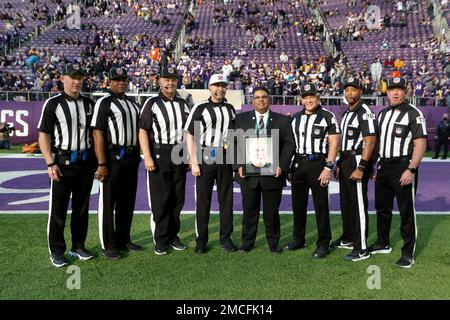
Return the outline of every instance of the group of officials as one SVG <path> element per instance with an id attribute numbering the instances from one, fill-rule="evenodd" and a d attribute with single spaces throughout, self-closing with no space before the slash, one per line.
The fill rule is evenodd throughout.
<path id="1" fill-rule="evenodd" d="M 396 265 L 407 268 L 413 264 L 417 232 L 414 204 L 419 165 L 426 147 L 426 124 L 422 113 L 405 99 L 407 80 L 398 76 L 388 80 L 389 106 L 377 116 L 361 101 L 362 83 L 358 78 L 349 77 L 343 87 L 348 106 L 339 125 L 334 114 L 320 105 L 320 97 L 314 83 L 306 83 L 301 88 L 303 110 L 290 117 L 271 111 L 268 90 L 264 87 L 255 88 L 253 95 L 254 110 L 237 114 L 233 106 L 225 98 L 228 82 L 224 75 L 214 74 L 209 81 L 210 98 L 191 107 L 177 92 L 178 80 L 177 70 L 170 66 L 163 68 L 159 78 L 160 93 L 145 102 L 142 109 L 125 94 L 130 79 L 124 67 L 114 67 L 109 70 L 110 91 L 95 103 L 80 93 L 84 72 L 79 64 L 67 64 L 63 71 L 64 92 L 45 101 L 39 125 L 39 143 L 46 162 L 51 182 L 48 229 L 48 244 L 51 263 L 58 268 L 67 264 L 64 230 L 69 201 L 72 194 L 72 215 L 71 224 L 72 246 L 68 254 L 85 261 L 94 257 L 85 247 L 88 225 L 89 197 L 95 174 L 99 183 L 99 236 L 104 256 L 113 260 L 121 258 L 121 251 L 140 251 L 142 247 L 132 242 L 130 234 L 137 189 L 138 169 L 142 152 L 147 173 L 147 192 L 152 213 L 151 230 L 157 256 L 167 254 L 170 248 L 181 251 L 187 248 L 178 235 L 180 228 L 180 215 L 185 199 L 186 176 L 189 170 L 196 179 L 196 242 L 195 253 L 202 254 L 208 251 L 208 232 L 213 186 L 217 185 L 220 222 L 220 247 L 229 252 L 250 252 L 255 244 L 262 199 L 262 208 L 266 239 L 271 253 L 281 254 L 279 208 L 287 179 L 292 184 L 293 229 L 292 240 L 284 247 L 287 252 L 305 248 L 308 194 L 311 189 L 314 204 L 318 235 L 313 257 L 326 258 L 331 247 L 353 249 L 344 259 L 355 261 L 366 259 L 375 254 L 392 252 L 389 240 L 394 196 L 397 200 L 401 218 L 402 254 Z M 246 160 L 238 160 L 245 152 L 246 137 L 270 138 L 273 154 L 271 174 L 251 174 L 246 169 Z M 340 238 L 332 242 L 330 218 L 328 186 L 333 173 L 339 181 L 343 230 Z M 377 240 L 371 247 L 367 245 L 368 223 L 367 184 L 376 175 L 375 205 L 377 212 Z M 233 241 L 233 180 L 240 184 L 243 210 L 242 229 L 242 243 L 239 249 Z M 244 141 L 235 135 L 243 131 Z"/>

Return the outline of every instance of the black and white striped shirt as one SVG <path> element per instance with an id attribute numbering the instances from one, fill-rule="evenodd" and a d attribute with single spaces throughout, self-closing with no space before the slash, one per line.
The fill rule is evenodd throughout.
<path id="1" fill-rule="evenodd" d="M 319 106 L 318 106 L 315 112 L 309 115 L 303 110 L 295 114 L 291 122 L 292 129 L 293 129 L 296 146 L 296 153 L 301 155 L 318 153 L 326 155 L 328 151 L 328 136 L 341 133 L 337 124 L 335 115 L 331 112 Z"/>
<path id="2" fill-rule="evenodd" d="M 39 131 L 50 134 L 52 149 L 56 149 L 68 151 L 80 151 L 88 149 L 91 145 L 90 136 L 90 126 L 94 102 L 90 98 L 80 95 L 77 100 L 64 93 L 61 93 L 48 99 L 44 103 L 38 126 Z"/>
<path id="3" fill-rule="evenodd" d="M 377 136 L 377 128 L 376 117 L 372 110 L 367 105 L 360 102 L 353 111 L 347 109 L 344 113 L 342 118 L 340 127 L 342 134 L 340 151 L 355 151 L 359 154 L 363 151 L 364 143 L 363 138 L 367 136 Z"/>
<path id="4" fill-rule="evenodd" d="M 229 129 L 233 128 L 236 114 L 234 107 L 225 100 L 220 103 L 215 103 L 210 100 L 200 102 L 194 105 L 189 115 L 185 128 L 190 134 L 194 135 L 196 142 L 200 143 L 204 147 L 218 147 L 223 146 L 224 143 L 229 143 L 228 138 Z M 195 136 L 194 131 L 200 132 L 200 136 Z"/>
<path id="5" fill-rule="evenodd" d="M 110 92 L 106 95 L 98 100 L 95 105 L 91 128 L 98 129 L 107 133 L 108 143 L 114 145 L 122 147 L 137 146 L 138 136 L 139 106 L 134 102 L 130 100 L 125 96 L 119 96 Z"/>
<path id="6" fill-rule="evenodd" d="M 419 109 L 405 101 L 401 104 L 395 107 L 389 107 L 381 111 L 378 117 L 378 127 L 380 138 L 380 149 L 379 153 L 381 159 L 387 159 L 397 157 L 412 156 L 413 150 L 413 139 L 426 138 L 427 136 L 426 122 L 422 112 Z"/>
<path id="7" fill-rule="evenodd" d="M 189 108 L 185 100 L 179 97 L 175 97 L 172 101 L 160 93 L 158 96 L 150 98 L 145 102 L 140 114 L 139 127 L 149 132 L 150 141 L 160 144 L 176 144 L 183 141 L 184 126 L 185 126 L 189 113 Z"/>

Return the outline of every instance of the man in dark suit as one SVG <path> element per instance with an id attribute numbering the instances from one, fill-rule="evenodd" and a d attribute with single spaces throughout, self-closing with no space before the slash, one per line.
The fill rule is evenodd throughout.
<path id="1" fill-rule="evenodd" d="M 282 195 L 282 190 L 286 183 L 286 177 L 295 145 L 289 117 L 284 115 L 269 111 L 269 96 L 267 88 L 259 87 L 254 89 L 253 101 L 254 111 L 245 112 L 237 115 L 235 123 L 235 130 L 241 129 L 245 132 L 243 136 L 239 135 L 239 131 L 235 132 L 237 139 L 237 151 L 236 180 L 241 186 L 242 199 L 243 203 L 242 240 L 241 252 L 249 252 L 254 246 L 256 237 L 260 211 L 261 195 L 263 199 L 263 216 L 267 241 L 271 252 L 275 254 L 282 253 L 279 245 L 280 229 L 279 207 Z M 274 174 L 270 176 L 266 175 L 246 176 L 245 168 L 246 160 L 242 161 L 245 156 L 245 138 L 256 134 L 260 138 L 271 136 L 273 143 L 273 162 Z"/>

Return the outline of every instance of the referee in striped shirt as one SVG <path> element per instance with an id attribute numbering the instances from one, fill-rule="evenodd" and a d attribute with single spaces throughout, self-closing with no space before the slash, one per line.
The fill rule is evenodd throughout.
<path id="1" fill-rule="evenodd" d="M 361 101 L 362 90 L 363 86 L 361 80 L 354 77 L 349 77 L 344 85 L 344 94 L 349 106 L 343 115 L 340 127 L 342 135 L 339 160 L 334 173 L 339 180 L 340 192 L 340 200 L 343 228 L 342 236 L 337 240 L 331 243 L 331 247 L 344 248 L 353 248 L 352 252 L 345 256 L 345 260 L 358 261 L 370 258 L 370 254 L 367 250 L 368 220 L 368 207 L 367 188 L 372 169 L 372 154 L 377 138 L 376 116 L 368 106 Z"/>
<path id="2" fill-rule="evenodd" d="M 329 251 L 331 235 L 328 186 L 339 146 L 340 131 L 334 114 L 320 106 L 320 96 L 314 83 L 306 83 L 301 88 L 302 103 L 304 107 L 302 111 L 294 115 L 291 123 L 296 145 L 296 152 L 291 170 L 292 201 L 294 220 L 293 241 L 284 248 L 289 251 L 305 248 L 305 238 L 307 215 L 307 208 L 309 188 L 312 192 L 318 231 L 318 238 L 313 257 L 318 258 L 325 258 Z"/>
<path id="3" fill-rule="evenodd" d="M 140 151 L 138 145 L 138 134 L 139 106 L 125 95 L 129 81 L 126 68 L 121 67 L 114 67 L 109 70 L 110 89 L 109 93 L 97 101 L 95 105 L 92 123 L 95 152 L 98 160 L 97 177 L 100 189 L 98 214 L 99 218 L 99 234 L 104 255 L 109 259 L 114 260 L 121 258 L 119 251 L 139 251 L 142 247 L 131 242 L 130 233 L 136 197 L 138 174 L 138 169 L 140 161 Z"/>
<path id="4" fill-rule="evenodd" d="M 48 226 L 47 231 L 50 260 L 55 267 L 61 267 L 68 264 L 64 254 L 66 247 L 64 236 L 64 230 L 70 196 L 72 195 L 72 207 L 71 224 L 72 248 L 69 254 L 82 260 L 88 260 L 94 256 L 84 247 L 88 229 L 88 214 L 90 194 L 94 178 L 95 164 L 95 156 L 91 146 L 91 133 L 89 128 L 92 115 L 93 105 L 92 100 L 80 94 L 81 87 L 85 73 L 78 64 L 69 64 L 64 67 L 62 80 L 64 87 L 63 92 L 45 101 L 38 126 L 39 132 L 39 144 L 48 168 L 48 174 L 51 179 Z"/>
<path id="5" fill-rule="evenodd" d="M 185 100 L 176 95 L 178 80 L 177 70 L 173 67 L 163 68 L 159 81 L 160 91 L 158 96 L 150 98 L 146 101 L 141 111 L 139 126 L 139 141 L 144 155 L 145 167 L 147 171 L 147 186 L 152 214 L 151 227 L 157 255 L 165 255 L 169 246 L 178 251 L 185 250 L 186 246 L 181 242 L 178 236 L 180 229 L 180 214 L 184 204 L 187 166 L 184 162 L 180 164 L 172 159 L 172 151 L 176 152 L 183 141 L 184 134 L 183 130 L 189 113 L 189 108 Z M 180 157 L 180 152 L 177 153 L 174 157 Z"/>
<path id="6" fill-rule="evenodd" d="M 229 144 L 234 142 L 229 140 L 229 130 L 234 127 L 235 111 L 234 107 L 226 101 L 225 96 L 228 83 L 227 78 L 221 74 L 216 74 L 211 76 L 209 83 L 210 98 L 206 101 L 196 103 L 190 113 L 185 128 L 187 132 L 187 140 L 191 165 L 192 175 L 196 177 L 196 231 L 197 235 L 195 252 L 201 254 L 205 253 L 208 240 L 208 227 L 213 187 L 216 180 L 218 194 L 220 217 L 220 246 L 230 253 L 238 250 L 232 241 L 231 236 L 233 229 L 233 171 L 232 164 L 227 164 L 227 149 Z"/>
<path id="7" fill-rule="evenodd" d="M 427 132 L 425 119 L 421 111 L 406 100 L 407 79 L 400 77 L 394 77 L 387 80 L 387 94 L 389 102 L 389 107 L 381 111 L 377 118 L 380 139 L 379 158 L 375 188 L 375 206 L 377 213 L 377 241 L 368 250 L 373 254 L 382 253 L 389 254 L 392 250 L 389 239 L 392 217 L 393 199 L 397 199 L 401 222 L 400 230 L 404 243 L 401 249 L 401 256 L 396 265 L 403 268 L 409 268 L 413 265 L 417 234 L 415 207 L 414 203 L 418 179 L 418 167 L 424 155 L 426 144 Z"/>

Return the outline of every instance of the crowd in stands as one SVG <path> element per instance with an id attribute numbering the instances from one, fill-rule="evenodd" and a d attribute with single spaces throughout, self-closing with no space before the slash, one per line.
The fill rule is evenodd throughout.
<path id="1" fill-rule="evenodd" d="M 172 3 L 157 2 L 153 1 L 148 0 L 144 1 L 136 1 L 133 6 L 134 12 L 136 16 L 141 18 L 150 23 L 157 25 L 171 25 L 171 20 L 176 13 L 175 9 L 179 9 L 180 5 L 183 1 Z"/>
<path id="2" fill-rule="evenodd" d="M 283 10 L 259 12 L 258 19 L 248 13 L 259 8 L 248 1 L 242 1 L 242 5 L 238 4 L 235 10 L 225 11 L 218 7 L 214 15 L 213 24 L 231 23 L 248 31 L 249 48 L 235 46 L 218 61 L 214 55 L 215 39 L 206 37 L 190 37 L 188 32 L 182 53 L 176 61 L 173 56 L 171 39 L 160 38 L 156 35 L 150 36 L 145 32 L 133 36 L 125 35 L 119 26 L 109 29 L 91 25 L 86 38 L 60 36 L 54 41 L 60 44 L 84 46 L 78 61 L 84 65 L 89 74 L 83 85 L 83 91 L 103 91 L 108 89 L 107 72 L 112 66 L 125 65 L 131 72 L 130 92 L 153 92 L 158 90 L 157 76 L 162 65 L 175 64 L 180 76 L 180 85 L 188 89 L 204 89 L 211 74 L 222 71 L 232 82 L 231 88 L 244 90 L 246 95 L 252 94 L 254 88 L 262 85 L 267 86 L 272 96 L 297 96 L 301 85 L 306 82 L 315 82 L 322 95 L 333 96 L 343 94 L 343 83 L 350 74 L 363 79 L 365 95 L 386 95 L 386 76 L 405 75 L 411 80 L 407 95 L 425 97 L 438 97 L 443 100 L 450 95 L 450 67 L 447 56 L 441 54 L 438 39 L 432 38 L 423 42 L 412 40 L 404 45 L 413 48 L 422 48 L 430 60 L 443 59 L 446 69 L 442 78 L 428 72 L 426 65 L 418 65 L 417 61 L 405 61 L 402 56 L 374 57 L 372 64 L 363 64 L 359 70 L 352 70 L 347 61 L 355 57 L 347 57 L 342 50 L 337 57 L 325 56 L 316 57 L 280 54 L 279 60 L 272 64 L 254 60 L 244 62 L 248 49 L 276 46 L 277 32 L 281 38 L 285 25 L 295 25 L 301 33 L 311 37 L 316 42 L 323 26 L 314 20 L 286 14 Z M 31 47 L 18 50 L 13 54 L 0 55 L 0 91 L 34 90 L 44 92 L 59 92 L 62 88 L 59 69 L 69 61 L 62 52 L 56 52 L 49 48 L 38 48 Z M 84 14 L 93 17 L 107 5 L 112 14 L 123 14 L 125 5 L 132 7 L 137 17 L 156 23 L 155 17 L 170 17 L 170 10 L 160 2 L 147 1 L 85 0 Z M 338 30 L 337 35 L 341 41 L 357 41 L 371 30 L 360 28 L 358 22 L 365 17 L 351 13 L 347 18 L 347 24 Z M 34 76 L 29 78 L 2 69 L 8 66 L 18 68 L 29 68 Z M 194 16 L 188 13 L 184 16 L 191 29 L 195 28 Z M 415 9 L 406 4 L 405 11 Z M 348 0 L 348 5 L 353 6 L 355 1 Z M 338 14 L 334 11 L 325 13 L 329 15 Z M 61 2 L 62 9 L 67 10 Z M 177 6 L 177 2 L 170 5 Z"/>

